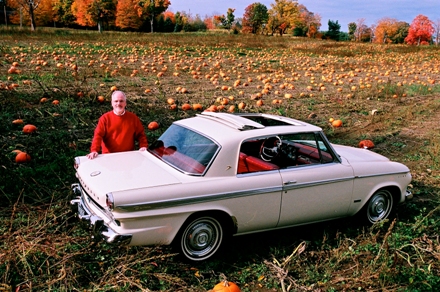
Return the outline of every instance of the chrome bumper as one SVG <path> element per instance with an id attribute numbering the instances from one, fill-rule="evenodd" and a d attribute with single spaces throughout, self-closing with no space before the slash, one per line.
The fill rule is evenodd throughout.
<path id="1" fill-rule="evenodd" d="M 71 185 L 71 189 L 73 193 L 74 198 L 70 202 L 73 211 L 78 213 L 78 217 L 81 223 L 85 228 L 90 230 L 92 234 L 92 238 L 99 240 L 103 240 L 109 244 L 120 245 L 128 245 L 132 238 L 132 234 L 120 234 L 115 231 L 106 224 L 102 218 L 94 214 L 87 206 L 84 201 L 86 199 L 86 195 L 84 194 L 80 184 L 76 183 Z"/>

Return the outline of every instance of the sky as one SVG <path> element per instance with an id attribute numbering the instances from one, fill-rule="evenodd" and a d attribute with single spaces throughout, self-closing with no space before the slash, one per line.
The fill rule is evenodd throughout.
<path id="1" fill-rule="evenodd" d="M 320 14 L 322 18 L 321 23 L 321 30 L 328 30 L 328 20 L 337 21 L 341 26 L 341 31 L 348 32 L 348 23 L 355 22 L 359 19 L 365 18 L 365 24 L 369 26 L 375 23 L 382 18 L 387 17 L 393 18 L 399 21 L 404 21 L 410 24 L 415 17 L 420 14 L 427 16 L 430 20 L 435 21 L 440 20 L 440 0 L 332 0 L 299 0 L 298 3 L 305 5 L 309 11 Z M 173 12 L 184 11 L 194 16 L 197 14 L 202 18 L 209 16 L 222 14 L 226 15 L 228 8 L 236 8 L 234 14 L 236 18 L 243 16 L 245 8 L 249 5 L 256 2 L 263 3 L 269 10 L 274 0 L 170 0 L 171 4 L 168 9 Z"/>

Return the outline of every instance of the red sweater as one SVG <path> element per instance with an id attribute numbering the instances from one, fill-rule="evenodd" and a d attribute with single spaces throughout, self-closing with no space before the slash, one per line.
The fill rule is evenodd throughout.
<path id="1" fill-rule="evenodd" d="M 94 135 L 91 147 L 91 152 L 98 152 L 102 149 L 102 153 L 110 153 L 126 151 L 130 151 L 135 149 L 135 141 L 138 141 L 140 148 L 148 146 L 147 138 L 144 131 L 144 128 L 139 118 L 133 113 L 126 111 L 123 115 L 119 116 L 112 111 L 110 111 L 102 115 L 94 132 Z"/>

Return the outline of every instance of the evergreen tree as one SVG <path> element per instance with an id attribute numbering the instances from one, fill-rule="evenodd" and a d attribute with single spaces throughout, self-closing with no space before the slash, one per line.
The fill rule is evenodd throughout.
<path id="1" fill-rule="evenodd" d="M 333 40 L 339 41 L 340 33 L 340 27 L 341 27 L 337 20 L 336 21 L 336 22 L 329 20 L 328 23 L 328 30 L 326 34 L 326 37 Z"/>

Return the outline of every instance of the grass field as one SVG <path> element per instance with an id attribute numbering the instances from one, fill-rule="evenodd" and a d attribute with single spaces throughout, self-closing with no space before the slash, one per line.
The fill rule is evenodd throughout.
<path id="1" fill-rule="evenodd" d="M 302 38 L 215 34 L 152 34 L 99 33 L 58 29 L 40 29 L 35 33 L 12 28 L 0 28 L 0 146 L 0 291 L 208 291 L 225 276 L 246 291 L 434 291 L 440 290 L 440 209 L 439 205 L 440 147 L 440 48 L 397 45 L 380 45 L 307 40 Z M 361 139 L 370 139 L 376 144 L 374 151 L 405 164 L 412 170 L 414 200 L 398 207 L 398 220 L 371 227 L 359 226 L 347 219 L 234 238 L 221 257 L 204 263 L 190 264 L 183 262 L 166 247 L 112 247 L 91 241 L 88 233 L 77 226 L 77 221 L 69 207 L 70 184 L 75 182 L 73 157 L 88 153 L 94 128 L 100 115 L 109 110 L 112 87 L 125 91 L 128 97 L 128 109 L 139 115 L 145 127 L 152 121 L 158 121 L 160 129 L 146 132 L 151 143 L 174 121 L 195 115 L 197 110 L 183 110 L 181 106 L 198 104 L 204 109 L 215 106 L 217 111 L 244 112 L 262 112 L 285 115 L 321 126 L 332 142 L 356 147 Z M 16 163 L 14 150 L 26 151 L 31 157 L 28 163 Z M 38 130 L 30 135 L 21 132 L 24 124 L 33 124 Z M 342 120 L 343 127 L 332 127 L 329 118 Z M 23 124 L 13 124 L 19 118 Z"/>

